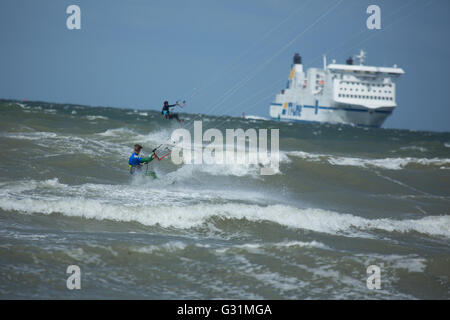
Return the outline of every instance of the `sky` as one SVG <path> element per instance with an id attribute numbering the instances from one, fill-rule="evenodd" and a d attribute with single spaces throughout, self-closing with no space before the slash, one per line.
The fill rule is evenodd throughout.
<path id="1" fill-rule="evenodd" d="M 448 39 L 450 28 L 450 0 L 162 0 L 1 0 L 0 5 L 0 99 L 19 99 L 139 109 L 160 109 L 163 101 L 188 100 L 184 112 L 238 116 L 242 113 L 268 117 L 269 105 L 279 91 L 285 87 L 294 53 L 301 53 L 305 68 L 322 66 L 322 55 L 327 53 L 328 61 L 335 59 L 340 64 L 363 48 L 367 53 L 366 64 L 380 66 L 399 65 L 406 73 L 399 79 L 397 89 L 397 108 L 384 127 L 417 130 L 450 131 L 450 91 L 448 78 L 450 74 L 450 45 Z M 75 4 L 81 8 L 81 30 L 69 30 L 66 25 L 67 18 L 66 7 Z M 381 8 L 381 30 L 370 30 L 366 28 L 367 7 L 374 4 Z"/>

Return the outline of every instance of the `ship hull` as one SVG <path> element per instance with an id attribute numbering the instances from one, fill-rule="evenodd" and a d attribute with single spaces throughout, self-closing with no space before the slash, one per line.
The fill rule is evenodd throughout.
<path id="1" fill-rule="evenodd" d="M 382 126 L 385 121 L 392 113 L 394 108 L 392 107 L 379 108 L 373 109 L 361 106 L 349 105 L 337 105 L 332 107 L 316 106 L 294 106 L 292 104 L 271 104 L 270 115 L 273 120 L 292 122 L 328 123 L 337 124 L 347 124 L 365 127 L 369 127 L 378 128 Z"/>

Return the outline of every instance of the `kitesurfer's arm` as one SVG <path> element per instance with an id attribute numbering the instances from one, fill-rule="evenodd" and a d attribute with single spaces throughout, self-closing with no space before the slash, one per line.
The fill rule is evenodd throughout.
<path id="1" fill-rule="evenodd" d="M 152 156 L 144 157 L 140 158 L 140 163 L 147 163 L 151 162 L 154 158 L 154 154 L 150 155 Z"/>

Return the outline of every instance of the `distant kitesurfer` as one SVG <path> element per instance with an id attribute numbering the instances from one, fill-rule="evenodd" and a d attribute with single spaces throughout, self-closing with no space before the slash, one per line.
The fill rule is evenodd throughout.
<path id="1" fill-rule="evenodd" d="M 129 163 L 130 173 L 133 174 L 136 170 L 140 171 L 142 168 L 143 164 L 147 164 L 152 161 L 155 157 L 156 155 L 154 151 L 151 156 L 147 157 L 140 157 L 139 154 L 143 147 L 139 144 L 135 144 L 134 147 L 134 151 L 131 155 L 129 159 Z"/>
<path id="2" fill-rule="evenodd" d="M 179 122 L 181 122 L 181 120 L 179 118 L 177 113 L 170 113 L 170 108 L 175 107 L 180 105 L 178 103 L 171 105 L 170 106 L 168 101 L 164 101 L 164 105 L 162 109 L 162 114 L 163 114 L 165 119 L 175 119 Z"/>

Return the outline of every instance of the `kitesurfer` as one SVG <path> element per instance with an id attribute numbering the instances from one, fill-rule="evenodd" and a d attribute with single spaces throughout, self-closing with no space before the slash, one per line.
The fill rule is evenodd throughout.
<path id="1" fill-rule="evenodd" d="M 178 103 L 170 105 L 168 101 L 164 101 L 164 105 L 162 109 L 162 114 L 163 114 L 165 119 L 175 119 L 179 122 L 181 122 L 181 120 L 179 118 L 177 113 L 170 113 L 170 108 L 175 107 L 180 105 Z"/>
<path id="2" fill-rule="evenodd" d="M 155 157 L 156 155 L 154 151 L 151 156 L 145 157 L 140 157 L 139 154 L 143 147 L 139 144 L 135 144 L 134 147 L 134 151 L 131 155 L 129 159 L 129 162 L 130 174 L 132 174 L 137 170 L 141 170 L 143 164 L 147 164 L 152 161 Z"/>

